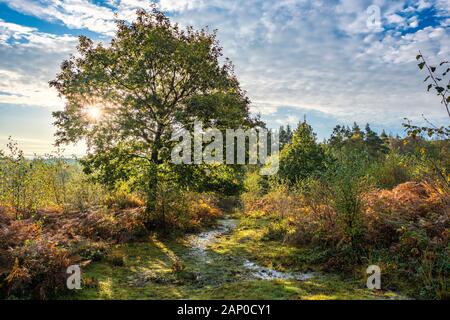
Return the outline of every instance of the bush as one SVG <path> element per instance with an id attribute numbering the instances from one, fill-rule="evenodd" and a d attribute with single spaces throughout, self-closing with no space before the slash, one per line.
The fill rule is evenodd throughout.
<path id="1" fill-rule="evenodd" d="M 71 250 L 73 254 L 77 254 L 83 259 L 94 261 L 100 261 L 105 257 L 108 250 L 108 247 L 106 243 L 98 242 L 87 241 L 83 241 L 78 244 Z"/>
<path id="2" fill-rule="evenodd" d="M 73 209 L 84 210 L 91 206 L 100 204 L 105 191 L 100 186 L 88 180 L 81 170 L 80 166 L 74 161 L 62 158 L 60 154 L 37 157 L 31 160 L 26 158 L 16 143 L 11 140 L 8 144 L 8 152 L 0 152 L 0 205 L 13 211 L 17 219 L 22 218 L 27 218 L 41 210 L 50 208 L 58 210 L 62 209 L 69 210 Z"/>
<path id="3" fill-rule="evenodd" d="M 80 220 L 74 226 L 78 233 L 90 239 L 124 243 L 133 240 L 137 240 L 148 234 L 148 231 L 145 224 L 145 216 L 143 208 L 137 208 L 135 209 L 131 209 L 116 211 L 110 211 L 101 209 L 90 211 L 80 216 Z"/>
<path id="4" fill-rule="evenodd" d="M 66 272 L 67 268 L 70 264 L 67 251 L 59 248 L 44 239 L 37 241 L 29 241 L 26 245 L 15 248 L 11 250 L 11 255 L 14 263 L 12 268 L 5 280 L 7 293 L 9 295 L 39 299 L 45 299 L 53 296 L 66 288 Z"/>
<path id="5" fill-rule="evenodd" d="M 439 193 L 432 185 L 413 182 L 409 182 L 400 185 L 392 190 L 375 190 L 370 192 L 365 195 L 365 201 L 367 204 L 367 209 L 365 213 L 365 218 L 369 236 L 367 240 L 374 245 L 380 244 L 386 246 L 399 240 L 399 234 L 407 230 L 414 230 L 427 234 L 429 238 L 440 237 L 446 234 L 446 229 L 450 223 L 446 195 Z"/>
<path id="6" fill-rule="evenodd" d="M 397 154 L 393 153 L 388 155 L 384 160 L 375 162 L 371 167 L 370 170 L 371 175 L 374 177 L 376 185 L 381 188 L 391 189 L 400 184 L 411 180 L 412 178 L 411 165 L 407 156 L 401 156 Z"/>
<path id="7" fill-rule="evenodd" d="M 215 196 L 211 195 L 179 191 L 174 189 L 169 189 L 164 192 L 164 196 L 158 197 L 158 203 L 156 213 L 151 214 L 149 223 L 151 227 L 164 231 L 176 231 L 191 232 L 199 230 L 204 227 L 213 225 L 217 219 L 223 215 L 222 210 L 218 207 L 218 202 Z"/>
<path id="8" fill-rule="evenodd" d="M 304 208 L 297 211 L 302 213 L 296 217 L 296 231 L 288 235 L 287 240 L 292 243 L 319 247 L 327 253 L 327 258 L 323 266 L 324 270 L 355 271 L 364 260 L 371 264 L 383 265 L 384 287 L 397 288 L 407 282 L 413 290 L 410 295 L 428 298 L 443 298 L 448 296 L 450 273 L 449 261 L 450 217 L 447 195 L 438 188 L 428 184 L 412 182 L 397 185 L 393 190 L 373 190 L 362 193 L 359 226 L 364 232 L 359 235 L 357 248 L 348 238 L 347 221 L 341 221 L 336 207 L 325 202 L 320 204 L 321 198 L 308 197 L 308 201 L 303 202 Z M 306 196 L 318 189 L 323 189 L 318 181 L 310 182 L 307 193 L 303 187 Z"/>
<path id="9" fill-rule="evenodd" d="M 117 191 L 105 197 L 104 203 L 108 208 L 123 209 L 137 208 L 144 207 L 145 202 L 135 195 L 124 191 Z"/>
<path id="10" fill-rule="evenodd" d="M 38 218 L 32 218 L 16 220 L 13 215 L 5 213 L 0 216 L 0 294 L 5 297 L 32 298 L 48 298 L 65 289 L 66 271 L 68 261 L 77 262 L 84 260 L 99 260 L 106 256 L 108 246 L 114 243 L 140 239 L 144 235 L 148 234 L 143 222 L 142 210 L 134 209 L 114 212 L 103 210 L 67 213 L 60 212 L 48 213 Z"/>
<path id="11" fill-rule="evenodd" d="M 6 155 L 0 151 L 0 296 L 5 297 L 30 298 L 49 298 L 65 288 L 65 268 L 69 260 L 100 260 L 107 256 L 107 249 L 111 244 L 139 240 L 148 235 L 152 228 L 169 232 L 180 231 L 194 231 L 213 224 L 222 213 L 214 196 L 180 191 L 179 185 L 162 181 L 159 185 L 156 210 L 149 219 L 142 200 L 125 185 L 118 186 L 108 193 L 104 187 L 94 182 L 82 172 L 78 163 L 52 156 L 27 160 L 15 144 L 10 144 L 10 153 Z M 124 265 L 123 259 L 110 257 L 110 262 L 116 266 Z"/>
<path id="12" fill-rule="evenodd" d="M 86 211 L 91 208 L 99 205 L 103 204 L 105 192 L 104 188 L 98 184 L 94 183 L 87 178 L 82 172 L 76 171 L 71 177 L 70 183 L 67 188 L 68 188 L 67 202 L 65 205 L 66 210 L 71 210 Z"/>
<path id="13" fill-rule="evenodd" d="M 216 193 L 203 193 L 180 190 L 178 186 L 170 186 L 166 184 L 165 189 L 160 198 L 160 203 L 164 202 L 166 203 L 171 202 L 170 210 L 166 210 L 166 215 L 170 216 L 170 219 L 172 228 L 186 232 L 190 232 L 197 231 L 205 227 L 211 226 L 215 224 L 217 219 L 223 216 L 223 211 L 220 206 L 220 202 Z M 230 208 L 230 202 L 232 202 L 232 197 L 227 197 L 225 202 L 225 197 L 221 193 L 221 205 L 225 208 Z M 158 212 L 165 212 L 164 207 L 160 206 L 158 208 Z"/>
<path id="14" fill-rule="evenodd" d="M 269 224 L 265 231 L 262 239 L 265 240 L 284 240 L 289 231 L 289 224 L 287 219 L 281 219 L 278 221 L 276 221 Z"/>
<path id="15" fill-rule="evenodd" d="M 245 213 L 246 212 L 261 210 L 269 214 L 272 214 L 283 217 L 287 217 L 294 214 L 302 200 L 295 192 L 291 192 L 293 188 L 286 183 L 275 180 L 271 182 L 270 190 L 262 196 L 257 196 L 251 193 L 245 193 L 242 197 L 243 204 Z"/>
<path id="16" fill-rule="evenodd" d="M 348 155 L 335 159 L 322 178 L 308 178 L 298 182 L 295 186 L 279 183 L 273 184 L 268 192 L 261 196 L 249 193 L 244 196 L 244 209 L 247 214 L 259 219 L 268 216 L 276 219 L 266 228 L 263 239 L 268 240 L 284 240 L 296 245 L 306 246 L 322 251 L 321 269 L 351 273 L 358 272 L 371 264 L 381 265 L 383 272 L 383 287 L 393 289 L 406 288 L 413 297 L 448 299 L 450 284 L 449 247 L 450 231 L 450 197 L 441 184 L 410 182 L 400 183 L 409 173 L 404 176 L 400 174 L 389 180 L 378 179 L 392 174 L 392 168 L 402 167 L 399 158 L 387 159 L 385 163 L 381 162 L 383 170 L 378 167 L 368 166 L 363 154 Z M 393 189 L 379 189 L 375 186 L 381 184 L 396 185 Z"/>

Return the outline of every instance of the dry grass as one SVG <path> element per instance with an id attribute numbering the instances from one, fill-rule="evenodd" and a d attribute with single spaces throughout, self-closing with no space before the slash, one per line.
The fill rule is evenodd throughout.
<path id="1" fill-rule="evenodd" d="M 449 238 L 448 231 L 450 224 L 450 212 L 449 199 L 448 195 L 431 185 L 424 183 L 408 182 L 398 186 L 391 190 L 375 190 L 365 195 L 366 206 L 365 217 L 366 224 L 368 231 L 368 241 L 374 244 L 384 243 L 387 244 L 398 241 L 400 235 L 406 228 L 420 230 L 424 231 L 431 241 L 443 241 L 448 243 Z"/>
<path id="2" fill-rule="evenodd" d="M 86 212 L 75 212 L 65 213 L 60 211 L 52 212 L 43 212 L 28 219 L 16 220 L 14 214 L 3 209 L 0 218 L 0 295 L 9 297 L 34 298 L 45 299 L 60 291 L 65 289 L 65 271 L 67 266 L 84 259 L 79 255 L 83 252 L 96 250 L 102 242 L 113 243 L 129 241 L 138 237 L 143 234 L 143 225 L 141 221 L 140 209 L 133 209 L 118 211 L 95 210 Z"/>

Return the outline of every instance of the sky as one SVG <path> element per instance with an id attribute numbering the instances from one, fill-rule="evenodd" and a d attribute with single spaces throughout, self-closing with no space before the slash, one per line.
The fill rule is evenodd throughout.
<path id="1" fill-rule="evenodd" d="M 437 96 L 427 92 L 423 80 L 426 75 L 418 69 L 415 58 L 419 49 L 432 65 L 450 59 L 450 0 L 391 1 L 383 0 L 276 0 L 158 0 L 0 0 L 0 149 L 4 147 L 9 135 L 18 142 L 27 155 L 47 153 L 53 151 L 54 133 L 52 111 L 64 109 L 64 102 L 47 83 L 55 77 L 61 62 L 75 52 L 78 35 L 86 35 L 98 42 L 108 43 L 115 32 L 115 18 L 133 21 L 136 8 L 148 8 L 152 1 L 174 21 L 185 27 L 189 25 L 199 28 L 206 26 L 211 30 L 217 29 L 224 55 L 233 61 L 238 79 L 251 101 L 251 112 L 261 116 L 272 129 L 287 124 L 294 125 L 305 117 L 315 130 L 320 140 L 328 137 L 336 124 L 351 125 L 355 120 L 363 127 L 368 121 L 375 130 L 396 134 L 404 132 L 401 125 L 405 117 L 421 124 L 424 117 L 439 125 L 448 124 L 448 118 Z M 65 147 L 65 154 L 82 155 L 85 147 L 81 145 Z"/>

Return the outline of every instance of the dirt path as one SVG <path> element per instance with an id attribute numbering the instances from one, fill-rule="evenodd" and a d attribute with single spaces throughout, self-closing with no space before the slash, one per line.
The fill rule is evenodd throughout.
<path id="1" fill-rule="evenodd" d="M 218 220 L 217 228 L 187 237 L 187 241 L 191 244 L 192 248 L 189 254 L 195 256 L 198 264 L 213 264 L 216 257 L 209 249 L 210 246 L 220 241 L 224 236 L 233 232 L 239 224 L 239 220 L 226 217 L 223 219 Z M 252 279 L 275 280 L 279 279 L 290 280 L 306 280 L 312 278 L 315 274 L 311 272 L 307 273 L 291 272 L 282 272 L 258 265 L 257 263 L 251 261 L 244 257 L 233 257 L 237 267 L 242 267 L 243 276 L 247 279 Z"/>
<path id="2" fill-rule="evenodd" d="M 177 240 L 171 239 L 152 238 L 147 242 L 125 244 L 114 247 L 107 258 L 93 263 L 83 270 L 83 280 L 82 289 L 64 298 L 87 299 L 386 299 L 399 298 L 395 294 L 388 292 L 372 292 L 366 289 L 361 282 L 341 278 L 340 276 L 315 272 L 302 260 L 305 253 L 301 249 L 292 247 L 279 241 L 264 240 L 263 234 L 268 221 L 239 216 L 221 219 L 215 228 Z M 122 259 L 123 263 L 117 263 L 118 258 Z"/>

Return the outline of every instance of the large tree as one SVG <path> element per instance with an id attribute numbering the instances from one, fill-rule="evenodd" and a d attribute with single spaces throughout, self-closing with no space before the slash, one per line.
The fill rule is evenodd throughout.
<path id="1" fill-rule="evenodd" d="M 169 20 L 161 11 L 153 9 L 149 12 L 142 10 L 138 11 L 136 20 L 130 24 L 117 20 L 117 31 L 109 45 L 97 44 L 85 36 L 79 37 L 78 53 L 62 63 L 60 73 L 50 83 L 66 101 L 65 110 L 54 112 L 56 130 L 57 144 L 71 143 L 84 139 L 89 147 L 86 163 L 103 172 L 103 180 L 110 183 L 125 176 L 132 170 L 142 171 L 144 165 L 148 184 L 147 212 L 155 210 L 156 190 L 158 179 L 158 167 L 169 160 L 170 148 L 174 145 L 170 140 L 173 131 L 182 128 L 191 128 L 195 119 L 202 120 L 219 128 L 251 125 L 248 109 L 249 101 L 241 89 L 233 71 L 233 66 L 228 59 L 222 59 L 222 48 L 218 45 L 215 32 L 211 33 L 204 29 L 197 31 L 190 27 L 184 30 Z"/>

